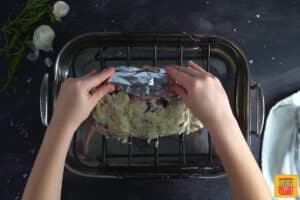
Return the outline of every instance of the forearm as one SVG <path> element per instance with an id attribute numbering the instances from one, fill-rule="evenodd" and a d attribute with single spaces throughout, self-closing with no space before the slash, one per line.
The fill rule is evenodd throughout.
<path id="1" fill-rule="evenodd" d="M 170 85 L 170 89 L 180 96 L 183 102 L 190 108 L 193 113 L 208 129 L 224 167 L 227 174 L 232 193 L 234 199 L 241 199 L 245 200 L 249 199 L 262 200 L 272 199 L 266 183 L 259 168 L 254 159 L 242 135 L 238 125 L 230 109 L 230 103 L 222 84 L 219 79 L 212 74 L 207 72 L 192 61 L 188 61 L 188 68 L 172 66 L 166 67 L 166 71 L 169 78 L 172 82 Z"/>
<path id="2" fill-rule="evenodd" d="M 256 200 L 264 200 L 271 199 L 271 195 L 263 176 L 245 140 L 235 119 L 231 119 L 226 123 L 226 127 L 216 127 L 211 130 L 212 136 L 215 143 L 216 149 L 225 169 L 228 179 L 229 183 L 232 193 L 233 199 Z"/>
<path id="3" fill-rule="evenodd" d="M 25 200 L 33 200 L 60 199 L 61 190 L 63 173 L 65 160 L 66 156 L 72 137 L 73 133 L 75 129 L 66 125 L 62 126 L 55 122 L 51 122 L 47 130 L 30 175 L 27 183 L 25 189 L 22 199 Z"/>
<path id="4" fill-rule="evenodd" d="M 61 85 L 59 93 L 55 103 L 54 113 L 50 124 L 47 130 L 37 157 L 27 183 L 25 189 L 23 196 L 23 200 L 43 200 L 47 199 L 51 200 L 56 199 L 60 199 L 63 173 L 65 160 L 74 132 L 83 121 L 87 119 L 91 112 L 102 97 L 115 89 L 114 85 L 104 83 L 114 72 L 114 68 L 109 68 L 100 73 L 96 73 L 96 70 L 91 71 L 90 73 L 80 78 L 67 78 Z M 90 93 L 91 89 L 95 89 L 93 94 Z"/>

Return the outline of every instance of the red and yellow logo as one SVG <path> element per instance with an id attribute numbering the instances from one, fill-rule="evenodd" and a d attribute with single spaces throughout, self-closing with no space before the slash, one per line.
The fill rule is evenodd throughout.
<path id="1" fill-rule="evenodd" d="M 297 197 L 298 195 L 298 179 L 297 175 L 289 175 L 279 174 L 274 176 L 274 189 L 275 197 L 283 197 L 287 198 L 292 197 Z"/>

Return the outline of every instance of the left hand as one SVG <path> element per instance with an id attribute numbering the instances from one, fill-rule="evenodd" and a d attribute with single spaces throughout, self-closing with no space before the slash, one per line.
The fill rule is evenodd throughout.
<path id="1" fill-rule="evenodd" d="M 51 121 L 55 121 L 56 126 L 70 126 L 75 129 L 77 129 L 83 121 L 87 119 L 93 109 L 99 100 L 108 93 L 113 92 L 115 89 L 114 85 L 105 83 L 104 82 L 111 77 L 115 70 L 112 66 L 111 68 L 107 69 L 100 73 L 96 73 L 96 71 L 93 71 L 86 75 L 80 78 L 67 78 L 62 84 L 55 105 L 53 117 Z M 95 91 L 91 94 L 90 91 L 95 87 Z"/>
<path id="2" fill-rule="evenodd" d="M 226 93 L 219 79 L 210 73 L 205 71 L 205 70 L 192 61 L 188 61 L 189 68 L 184 67 L 172 66 L 167 66 L 166 69 L 167 74 L 171 81 L 170 89 L 180 96 L 182 100 L 190 109 L 193 113 L 203 124 L 203 125 L 209 129 L 211 134 L 214 132 L 220 132 L 211 130 L 217 128 L 222 129 L 226 127 L 233 122 L 235 122 L 235 119 L 231 109 L 229 101 Z"/>

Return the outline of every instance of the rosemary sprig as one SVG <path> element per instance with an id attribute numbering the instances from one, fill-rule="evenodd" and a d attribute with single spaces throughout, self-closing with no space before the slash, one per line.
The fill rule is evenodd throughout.
<path id="1" fill-rule="evenodd" d="M 33 26 L 41 20 L 44 16 L 49 15 L 52 22 L 56 21 L 51 12 L 51 0 L 27 0 L 27 1 L 21 10 L 14 15 L 10 15 L 6 20 L 1 28 L 2 35 L 6 45 L 2 48 L 0 48 L 0 57 L 5 57 L 9 64 L 6 77 L 1 76 L 1 92 L 9 92 L 14 86 L 16 79 L 17 74 L 25 57 L 28 52 L 29 47 L 26 42 L 32 37 L 32 32 Z"/>

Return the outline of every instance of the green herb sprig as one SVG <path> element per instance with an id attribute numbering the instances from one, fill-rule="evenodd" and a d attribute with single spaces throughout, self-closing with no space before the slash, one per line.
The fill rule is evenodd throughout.
<path id="1" fill-rule="evenodd" d="M 0 57 L 5 57 L 7 60 L 9 65 L 6 76 L 1 75 L 1 92 L 8 92 L 14 87 L 16 79 L 17 74 L 25 57 L 28 52 L 29 48 L 27 41 L 31 39 L 32 35 L 33 26 L 39 22 L 44 16 L 49 15 L 52 22 L 55 22 L 55 19 L 51 11 L 51 0 L 27 0 L 27 1 L 23 8 L 19 12 L 14 15 L 10 15 L 6 20 L 1 28 L 2 35 L 6 45 L 2 48 L 0 48 Z"/>

